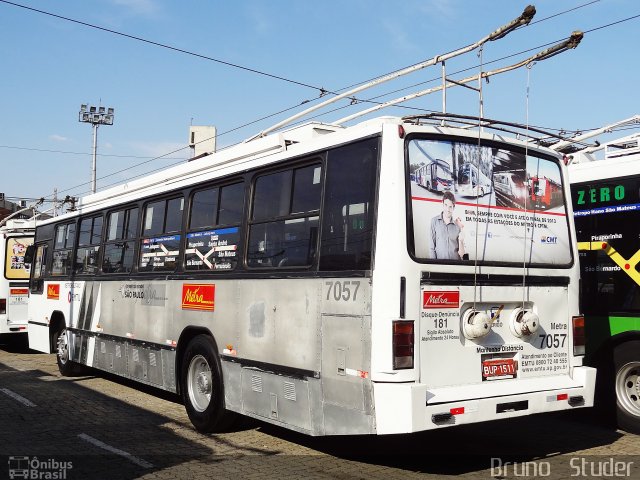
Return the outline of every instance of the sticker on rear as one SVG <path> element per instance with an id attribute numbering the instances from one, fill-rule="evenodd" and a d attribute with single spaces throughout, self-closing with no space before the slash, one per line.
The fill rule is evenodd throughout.
<path id="1" fill-rule="evenodd" d="M 422 329 L 421 341 L 426 342 L 440 341 L 459 340 L 459 323 L 460 315 L 459 311 L 460 303 L 460 291 L 449 288 L 441 289 L 431 287 L 422 291 L 422 309 L 421 314 L 423 325 L 424 326 L 426 322 L 426 329 Z"/>

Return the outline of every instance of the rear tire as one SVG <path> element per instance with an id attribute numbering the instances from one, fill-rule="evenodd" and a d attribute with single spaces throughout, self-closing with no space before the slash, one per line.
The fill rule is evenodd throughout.
<path id="1" fill-rule="evenodd" d="M 228 429 L 237 418 L 236 414 L 225 409 L 224 390 L 221 367 L 215 343 L 212 337 L 205 335 L 198 335 L 189 342 L 182 359 L 181 374 L 181 392 L 187 413 L 196 430 L 203 433 L 218 432 Z"/>
<path id="2" fill-rule="evenodd" d="M 635 340 L 621 344 L 615 348 L 613 357 L 615 374 L 613 383 L 616 399 L 616 417 L 619 428 L 631 433 L 640 434 L 640 341 Z"/>

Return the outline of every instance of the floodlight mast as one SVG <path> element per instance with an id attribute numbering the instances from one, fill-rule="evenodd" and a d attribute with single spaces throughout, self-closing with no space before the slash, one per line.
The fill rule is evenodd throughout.
<path id="1" fill-rule="evenodd" d="M 96 192 L 96 181 L 97 159 L 97 130 L 99 125 L 113 125 L 114 119 L 114 108 L 106 108 L 102 106 L 97 107 L 86 104 L 81 104 L 79 115 L 79 122 L 84 123 L 88 123 L 92 124 L 93 134 L 92 174 L 91 181 L 92 194 Z"/>
<path id="2" fill-rule="evenodd" d="M 535 15 L 536 11 L 534 6 L 528 5 L 520 16 L 474 43 L 460 49 L 441 55 L 437 55 L 433 58 L 392 73 L 386 75 L 361 85 L 318 104 L 286 119 L 262 131 L 256 135 L 246 140 L 246 142 L 263 137 L 272 132 L 313 112 L 344 98 L 346 98 L 362 91 L 400 77 L 437 64 L 476 49 L 488 42 L 502 38 L 519 27 L 529 24 Z"/>

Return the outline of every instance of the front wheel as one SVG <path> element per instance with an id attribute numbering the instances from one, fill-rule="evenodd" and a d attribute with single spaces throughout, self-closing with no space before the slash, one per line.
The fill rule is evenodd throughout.
<path id="1" fill-rule="evenodd" d="M 616 399 L 616 414 L 618 426 L 625 431 L 632 433 L 640 434 L 640 341 L 634 341 L 621 344 L 614 350 L 614 358 L 615 378 L 614 383 Z"/>
<path id="2" fill-rule="evenodd" d="M 181 390 L 184 404 L 188 415 L 192 423 L 197 430 L 203 433 L 222 431 L 229 427 L 235 419 L 235 414 L 225 409 L 224 390 L 221 367 L 213 338 L 207 335 L 198 335 L 189 342 L 182 359 L 181 378 Z"/>
<path id="3" fill-rule="evenodd" d="M 66 328 L 64 327 L 52 334 L 54 342 L 56 355 L 56 360 L 60 373 L 64 376 L 75 376 L 81 374 L 81 366 L 69 359 L 69 342 Z"/>

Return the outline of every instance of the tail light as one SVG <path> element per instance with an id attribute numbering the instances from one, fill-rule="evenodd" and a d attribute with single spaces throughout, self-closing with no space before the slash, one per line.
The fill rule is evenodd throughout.
<path id="1" fill-rule="evenodd" d="M 3 299 L 0 299 L 0 314 L 6 314 L 6 309 L 7 301 L 5 298 L 1 298 Z"/>
<path id="2" fill-rule="evenodd" d="M 573 340 L 573 351 L 574 355 L 585 355 L 585 345 L 586 341 L 585 328 L 584 316 L 572 316 Z"/>
<path id="3" fill-rule="evenodd" d="M 414 368 L 414 321 L 393 321 L 393 337 L 392 341 L 393 345 L 393 370 Z"/>

